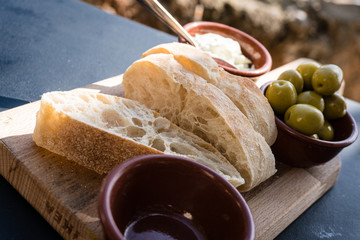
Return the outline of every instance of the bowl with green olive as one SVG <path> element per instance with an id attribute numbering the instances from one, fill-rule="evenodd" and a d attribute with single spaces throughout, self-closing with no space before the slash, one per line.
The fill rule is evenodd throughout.
<path id="1" fill-rule="evenodd" d="M 261 88 L 262 92 L 268 99 L 275 113 L 275 120 L 278 131 L 278 136 L 276 141 L 271 147 L 276 159 L 277 160 L 293 167 L 309 167 L 322 164 L 334 158 L 341 150 L 354 142 L 358 135 L 358 130 L 354 119 L 349 112 L 346 111 L 346 103 L 343 97 L 336 92 L 340 87 L 342 79 L 342 74 L 341 69 L 334 65 L 330 65 L 310 64 L 306 63 L 295 70 L 287 71 L 279 75 L 277 80 L 265 83 Z M 303 89 L 296 87 L 302 85 Z M 301 74 L 299 79 L 297 72 Z"/>

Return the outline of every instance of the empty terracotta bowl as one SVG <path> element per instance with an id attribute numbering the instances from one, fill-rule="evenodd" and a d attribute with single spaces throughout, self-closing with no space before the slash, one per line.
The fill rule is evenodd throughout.
<path id="1" fill-rule="evenodd" d="M 144 155 L 128 160 L 112 170 L 104 179 L 99 196 L 99 213 L 103 228 L 107 239 L 125 239 L 129 240 L 138 239 L 180 239 L 188 240 L 209 239 L 254 239 L 254 223 L 249 209 L 243 198 L 234 187 L 212 170 L 202 165 L 187 159 L 175 156 L 163 155 Z"/>
<path id="2" fill-rule="evenodd" d="M 197 34 L 213 33 L 218 34 L 224 37 L 231 38 L 239 43 L 243 54 L 252 61 L 255 69 L 249 70 L 240 70 L 236 68 L 230 66 L 222 61 L 217 61 L 220 67 L 224 68 L 228 72 L 233 74 L 238 75 L 249 77 L 257 77 L 262 75 L 266 73 L 271 70 L 272 64 L 272 59 L 270 54 L 266 48 L 258 41 L 249 35 L 237 29 L 223 24 L 212 22 L 202 21 L 197 22 L 192 22 L 185 25 L 184 28 L 186 30 L 193 36 Z M 185 40 L 179 37 L 179 42 L 185 42 Z"/>
<path id="3" fill-rule="evenodd" d="M 328 141 L 316 139 L 303 134 L 291 128 L 282 121 L 279 116 L 275 116 L 275 120 L 278 131 L 277 140 L 271 147 L 276 160 L 277 160 L 293 167 L 299 167 L 304 168 L 322 164 L 332 159 L 344 148 L 352 144 L 357 139 L 358 133 L 356 122 L 348 111 L 345 116 L 339 119 L 329 121 L 333 127 L 335 136 L 333 141 Z M 268 82 L 261 87 L 263 94 L 265 95 L 267 87 L 272 83 Z"/>

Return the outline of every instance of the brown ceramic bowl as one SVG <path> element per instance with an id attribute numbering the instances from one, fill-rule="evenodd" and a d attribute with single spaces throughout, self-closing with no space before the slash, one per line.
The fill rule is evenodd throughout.
<path id="1" fill-rule="evenodd" d="M 211 169 L 195 162 L 181 157 L 165 155 L 143 155 L 126 161 L 115 168 L 107 175 L 103 182 L 99 196 L 99 214 L 105 234 L 108 239 L 134 239 L 131 234 L 140 234 L 137 239 L 160 239 L 158 234 L 164 234 L 169 235 L 176 239 L 194 240 L 199 239 L 254 239 L 254 223 L 249 209 L 244 199 L 234 187 Z M 148 234 L 149 238 L 145 238 L 144 234 Z"/>
<path id="2" fill-rule="evenodd" d="M 202 21 L 197 22 L 192 22 L 185 25 L 184 28 L 186 30 L 193 36 L 197 34 L 213 33 L 221 35 L 221 36 L 231 38 L 239 43 L 242 51 L 244 55 L 250 59 L 253 63 L 255 69 L 251 70 L 239 70 L 226 64 L 222 61 L 217 61 L 220 67 L 224 68 L 228 72 L 233 74 L 238 75 L 249 77 L 257 77 L 262 75 L 266 73 L 271 70 L 272 64 L 272 59 L 270 54 L 266 48 L 258 41 L 249 35 L 237 29 L 223 24 L 212 22 Z M 185 40 L 179 37 L 179 42 L 185 42 Z"/>
<path id="3" fill-rule="evenodd" d="M 322 164 L 330 160 L 338 154 L 344 148 L 350 145 L 357 139 L 358 133 L 356 122 L 348 111 L 345 116 L 339 119 L 329 121 L 334 128 L 335 135 L 333 141 L 326 141 L 312 138 L 297 131 L 288 126 L 281 120 L 279 116 L 275 116 L 276 125 L 278 130 L 278 135 L 275 143 L 271 147 L 275 157 L 275 159 L 288 165 L 295 167 L 301 167 L 305 168 Z M 268 82 L 261 87 L 262 92 L 265 95 L 267 87 L 272 83 Z"/>

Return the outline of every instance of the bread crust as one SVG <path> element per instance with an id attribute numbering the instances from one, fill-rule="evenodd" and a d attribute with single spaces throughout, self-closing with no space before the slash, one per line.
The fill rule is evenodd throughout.
<path id="1" fill-rule="evenodd" d="M 113 167 L 127 159 L 136 156 L 146 154 L 162 154 L 162 152 L 156 150 L 137 143 L 133 141 L 117 136 L 92 126 L 85 124 L 70 117 L 62 112 L 57 111 L 52 105 L 42 100 L 40 110 L 37 114 L 37 120 L 33 135 L 33 139 L 38 146 L 45 148 L 53 152 L 101 174 L 105 174 L 110 171 Z"/>
<path id="2" fill-rule="evenodd" d="M 150 49 L 141 55 L 144 57 L 154 54 L 163 53 L 173 55 L 176 60 L 188 70 L 196 74 L 217 87 L 221 90 L 231 99 L 244 115 L 248 118 L 254 129 L 262 135 L 270 146 L 275 142 L 277 135 L 274 113 L 266 98 L 252 80 L 248 78 L 233 75 L 218 67 L 218 65 L 210 55 L 188 44 L 179 43 L 173 42 L 175 43 L 169 43 L 161 44 Z"/>
<path id="3" fill-rule="evenodd" d="M 146 154 L 163 154 L 176 155 L 188 158 L 207 166 L 215 171 L 236 187 L 244 183 L 244 180 L 236 169 L 210 144 L 195 135 L 180 128 L 155 112 L 132 100 L 93 92 L 73 91 L 69 92 L 53 92 L 47 93 L 42 96 L 40 108 L 38 112 L 33 137 L 36 144 L 90 169 L 104 175 L 117 165 L 129 158 Z"/>
<path id="4" fill-rule="evenodd" d="M 276 172 L 274 157 L 269 146 L 261 135 L 255 131 L 247 118 L 222 91 L 205 80 L 189 71 L 179 63 L 169 54 L 151 54 L 133 63 L 124 74 L 123 83 L 126 97 L 140 102 L 151 108 L 181 127 L 196 134 L 216 147 L 235 167 L 245 180 L 245 184 L 239 187 L 239 191 L 248 191 L 271 176 Z"/>

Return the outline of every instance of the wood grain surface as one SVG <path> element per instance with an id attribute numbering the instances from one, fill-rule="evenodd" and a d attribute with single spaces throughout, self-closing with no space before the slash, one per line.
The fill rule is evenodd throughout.
<path id="1" fill-rule="evenodd" d="M 32 139 L 32 135 L 35 124 L 36 113 L 39 108 L 39 101 L 5 111 L 0 113 L 0 173 L 65 239 L 103 239 L 103 234 L 97 210 L 97 195 L 104 177 L 48 151 L 36 146 Z M 341 160 L 336 157 L 329 162 L 323 165 L 307 169 L 293 168 L 277 163 L 278 173 L 251 191 L 243 194 L 250 208 L 254 218 L 257 239 L 273 239 L 329 189 L 335 184 L 341 167 Z M 122 76 L 118 76 L 89 85 L 84 89 L 116 95 L 121 95 L 123 91 L 121 84 Z M 274 78 L 276 70 L 258 79 L 258 85 Z M 282 69 L 296 66 L 305 59 L 301 59 L 286 65 Z"/>

